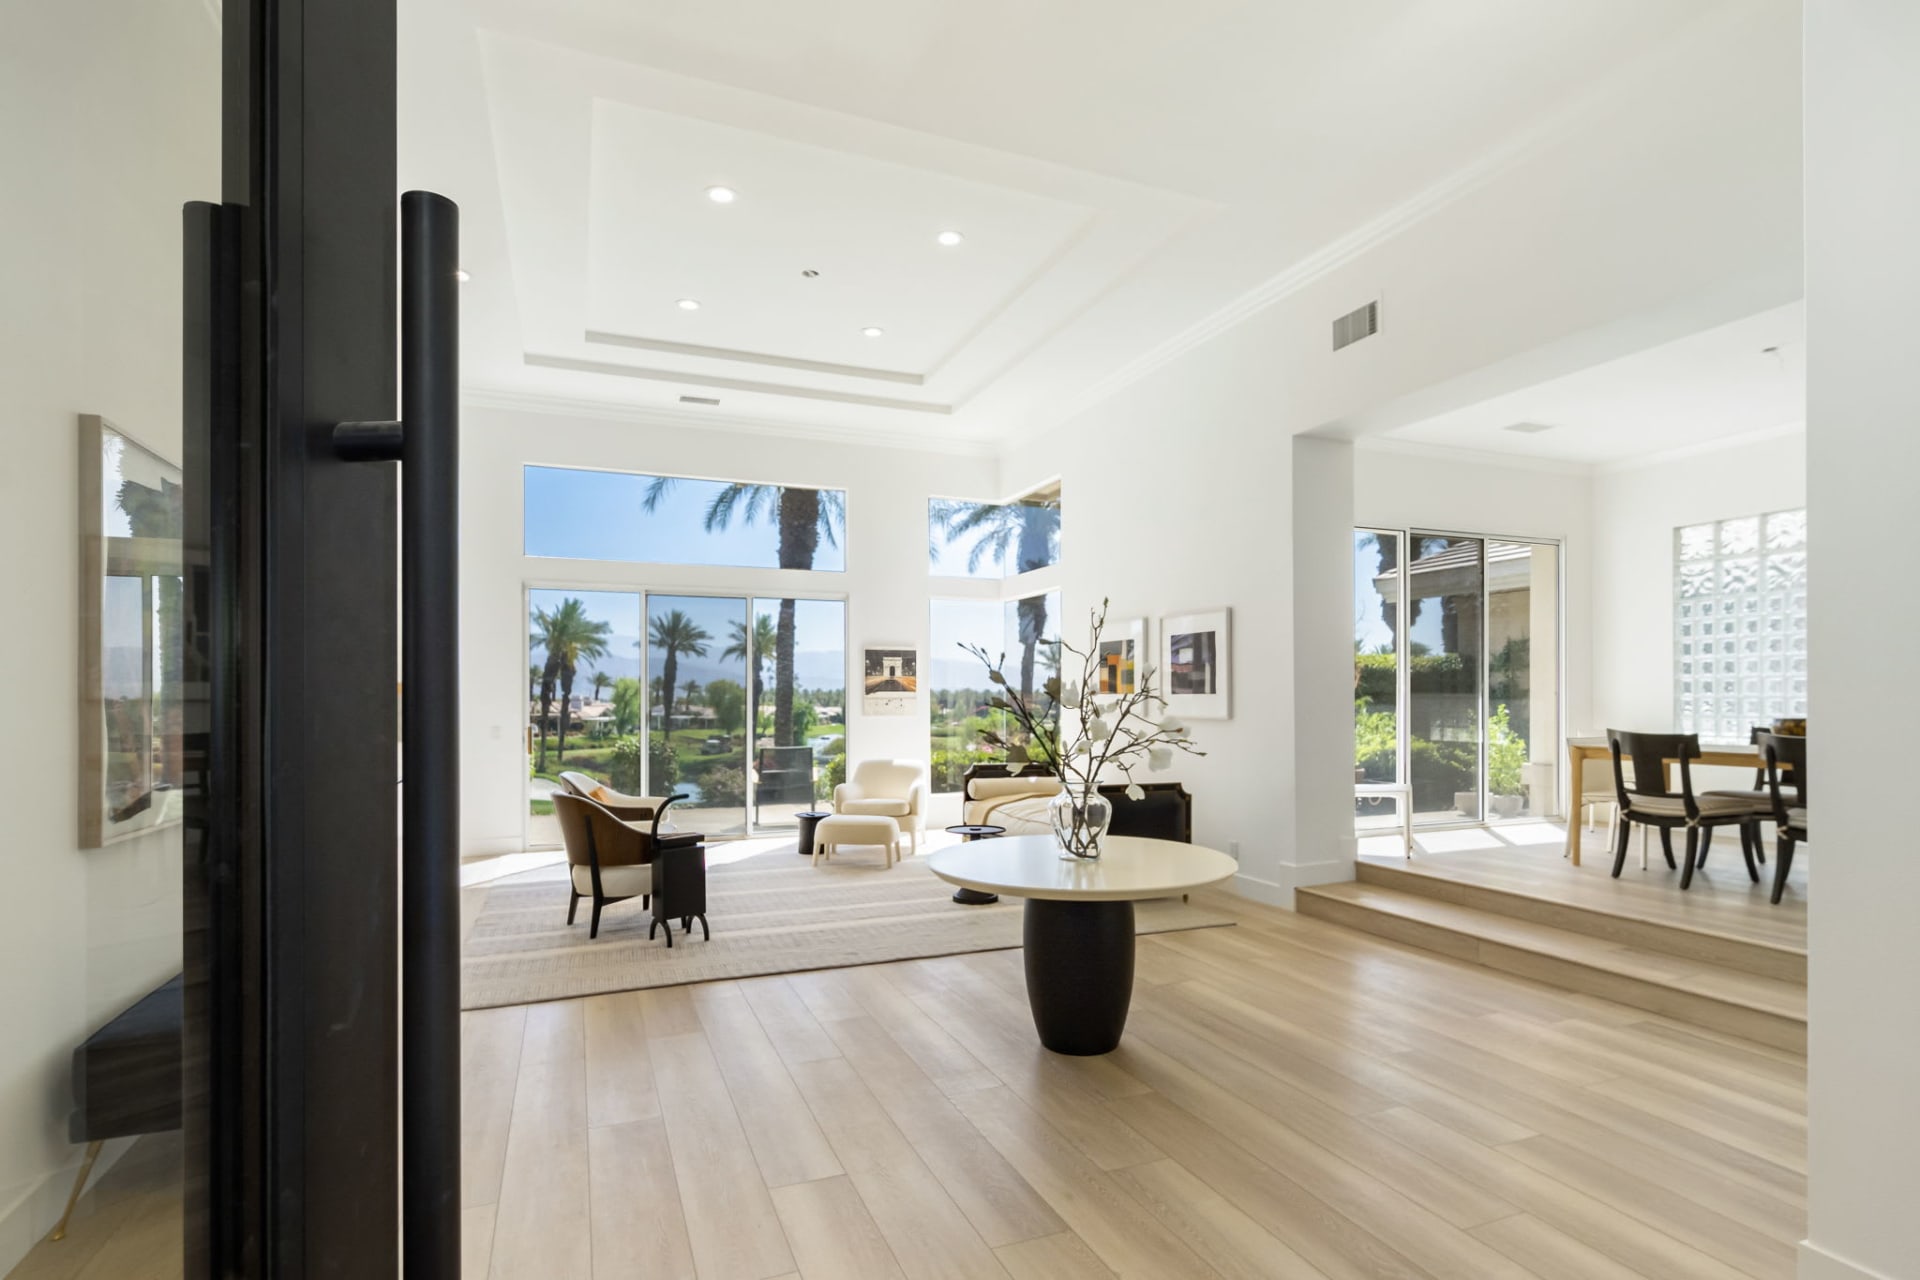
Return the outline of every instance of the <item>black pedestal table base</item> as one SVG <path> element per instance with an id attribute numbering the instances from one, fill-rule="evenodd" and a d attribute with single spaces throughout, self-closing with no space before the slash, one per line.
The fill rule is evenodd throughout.
<path id="1" fill-rule="evenodd" d="M 1072 901 L 1029 898 L 1024 907 L 1024 951 L 1027 991 L 1035 1026 L 1043 1046 L 1056 1053 L 1075 1056 L 1105 1055 L 1119 1045 L 1129 1012 L 1135 961 L 1134 907 L 1131 901 Z"/>

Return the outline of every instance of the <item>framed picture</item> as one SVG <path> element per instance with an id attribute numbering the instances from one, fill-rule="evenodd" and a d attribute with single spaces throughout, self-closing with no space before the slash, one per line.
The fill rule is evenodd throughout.
<path id="1" fill-rule="evenodd" d="M 1159 685 L 1170 715 L 1203 719 L 1231 719 L 1231 650 L 1230 609 L 1223 608 L 1161 618 L 1161 661 L 1159 667 Z"/>
<path id="2" fill-rule="evenodd" d="M 917 648 L 903 646 L 871 646 L 863 650 L 863 712 L 873 716 L 909 716 L 917 713 L 918 671 Z"/>
<path id="3" fill-rule="evenodd" d="M 180 469 L 101 417 L 80 416 L 80 617 L 81 621 L 79 807 L 81 847 L 99 847 L 181 821 L 185 779 L 182 749 L 182 556 L 183 512 Z"/>
<path id="4" fill-rule="evenodd" d="M 1149 651 L 1147 643 L 1147 619 L 1137 617 L 1120 623 L 1113 635 L 1101 639 L 1096 692 L 1103 696 L 1127 695 L 1135 692 L 1144 671 L 1149 664 Z"/>

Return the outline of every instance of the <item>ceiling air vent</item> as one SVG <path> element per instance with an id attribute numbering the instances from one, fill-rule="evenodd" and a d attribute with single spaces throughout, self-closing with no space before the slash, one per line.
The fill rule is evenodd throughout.
<path id="1" fill-rule="evenodd" d="M 1373 301 L 1332 321 L 1332 348 L 1336 351 L 1379 332 L 1378 301 Z"/>
<path id="2" fill-rule="evenodd" d="M 680 395 L 679 399 L 680 403 L 710 406 L 716 406 L 720 404 L 720 400 L 716 398 L 703 397 L 686 395 Z"/>

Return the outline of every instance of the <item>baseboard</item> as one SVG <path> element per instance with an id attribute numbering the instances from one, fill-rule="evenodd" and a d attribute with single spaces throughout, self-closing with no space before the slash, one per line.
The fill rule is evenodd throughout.
<path id="1" fill-rule="evenodd" d="M 1277 876 L 1272 879 L 1241 873 L 1235 876 L 1232 882 L 1233 891 L 1240 896 L 1269 905 L 1289 910 L 1294 909 L 1294 890 L 1318 884 L 1342 882 L 1352 880 L 1355 874 L 1355 861 L 1351 858 L 1337 859 L 1305 864 L 1282 864 L 1275 868 Z"/>
<path id="2" fill-rule="evenodd" d="M 10 1273 L 36 1244 L 50 1232 L 61 1216 L 84 1154 L 84 1147 L 77 1147 L 69 1163 L 47 1173 L 0 1213 L 0 1276 Z M 89 1178 L 89 1187 L 94 1187 L 136 1142 L 137 1136 L 107 1140 Z"/>
<path id="3" fill-rule="evenodd" d="M 1800 1242 L 1798 1250 L 1798 1280 L 1899 1280 L 1899 1278 L 1844 1259 L 1823 1249 L 1809 1240 Z"/>

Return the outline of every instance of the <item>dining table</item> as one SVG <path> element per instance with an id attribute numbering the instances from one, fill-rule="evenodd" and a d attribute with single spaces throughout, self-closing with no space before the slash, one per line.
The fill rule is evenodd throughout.
<path id="1" fill-rule="evenodd" d="M 1764 765 L 1758 748 L 1750 744 L 1702 744 L 1698 755 L 1692 758 L 1691 764 L 1758 770 Z M 1569 737 L 1567 741 L 1570 783 L 1576 796 L 1580 790 L 1586 761 L 1596 759 L 1611 760 L 1611 747 L 1607 737 Z M 1581 826 L 1576 820 L 1567 823 L 1564 854 L 1575 867 L 1581 864 L 1580 838 Z M 1676 757 L 1665 760 L 1668 776 L 1664 786 L 1672 791 L 1672 767 L 1679 761 Z"/>

